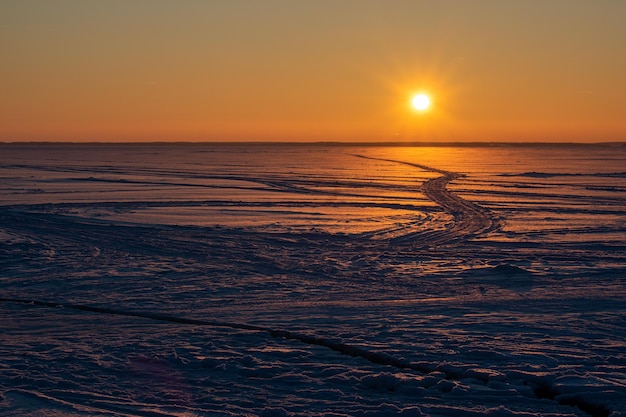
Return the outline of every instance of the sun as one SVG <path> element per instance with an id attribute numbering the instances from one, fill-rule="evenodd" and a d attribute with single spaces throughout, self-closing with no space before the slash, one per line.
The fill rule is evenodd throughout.
<path id="1" fill-rule="evenodd" d="M 419 93 L 412 97 L 411 102 L 412 107 L 416 110 L 419 111 L 424 111 L 428 109 L 430 107 L 431 101 L 428 95 L 421 93 Z"/>

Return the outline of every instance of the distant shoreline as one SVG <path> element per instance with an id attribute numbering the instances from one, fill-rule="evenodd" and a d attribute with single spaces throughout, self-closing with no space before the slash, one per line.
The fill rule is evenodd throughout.
<path id="1" fill-rule="evenodd" d="M 186 141 L 160 141 L 140 142 L 136 141 L 118 142 L 90 141 L 90 142 L 54 141 L 16 141 L 14 142 L 0 142 L 0 146 L 69 146 L 147 146 L 235 146 L 274 146 L 278 147 L 289 146 L 300 146 L 305 147 L 309 146 L 348 147 L 561 147 L 565 146 L 570 147 L 576 146 L 583 147 L 619 147 L 626 146 L 626 142 L 551 142 L 474 142 L 346 142 L 334 141 L 300 142 L 256 141 L 239 141 L 235 142 L 213 141 L 196 142 Z"/>

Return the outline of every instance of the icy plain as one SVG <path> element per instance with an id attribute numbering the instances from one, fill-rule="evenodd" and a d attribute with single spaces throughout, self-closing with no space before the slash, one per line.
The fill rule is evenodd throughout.
<path id="1" fill-rule="evenodd" d="M 0 144 L 0 415 L 41 417 L 112 416 L 617 416 L 626 415 L 626 146 L 497 146 L 425 147 L 317 145 L 121 144 Z"/>

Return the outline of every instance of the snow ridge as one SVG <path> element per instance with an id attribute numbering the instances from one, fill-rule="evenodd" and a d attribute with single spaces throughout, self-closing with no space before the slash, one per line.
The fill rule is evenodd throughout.
<path id="1" fill-rule="evenodd" d="M 436 365 L 424 363 L 414 363 L 379 352 L 374 352 L 360 347 L 315 336 L 302 334 L 286 330 L 278 330 L 249 324 L 196 319 L 146 312 L 113 309 L 86 305 L 0 297 L 0 303 L 18 303 L 43 307 L 60 308 L 103 314 L 143 318 L 159 321 L 190 325 L 218 327 L 257 332 L 264 332 L 277 339 L 296 340 L 308 345 L 321 346 L 347 356 L 362 358 L 374 364 L 393 367 L 402 370 L 410 370 L 425 374 L 438 373 L 443 374 L 445 380 L 458 380 L 471 378 L 485 385 L 496 375 L 501 379 L 503 375 L 499 372 L 487 369 L 479 370 L 458 370 L 447 364 Z M 580 396 L 574 395 L 562 395 L 550 381 L 549 377 L 544 376 L 530 381 L 525 381 L 524 385 L 532 386 L 534 395 L 539 399 L 548 399 L 567 406 L 576 407 L 592 417 L 610 417 L 611 411 L 602 405 L 593 403 Z"/>

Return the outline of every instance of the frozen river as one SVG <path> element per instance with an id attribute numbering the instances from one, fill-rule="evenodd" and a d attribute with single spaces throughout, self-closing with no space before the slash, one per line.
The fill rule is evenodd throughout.
<path id="1" fill-rule="evenodd" d="M 0 153 L 0 414 L 14 417 L 135 416 L 615 416 L 626 415 L 626 146 L 489 146 L 427 147 L 319 145 L 205 144 L 87 145 L 3 144 Z"/>

